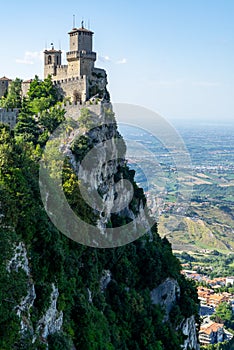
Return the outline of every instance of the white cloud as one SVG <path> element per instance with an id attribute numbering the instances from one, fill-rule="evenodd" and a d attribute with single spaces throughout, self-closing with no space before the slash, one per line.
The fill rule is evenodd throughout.
<path id="1" fill-rule="evenodd" d="M 36 51 L 34 52 L 30 51 L 26 51 L 23 58 L 21 59 L 16 59 L 16 63 L 30 65 L 32 65 L 39 61 L 43 61 L 43 51 L 38 52 Z"/>
<path id="2" fill-rule="evenodd" d="M 99 55 L 98 57 L 99 61 L 104 62 L 111 62 L 111 61 L 110 57 L 106 55 L 107 56 L 103 56 Z"/>
<path id="3" fill-rule="evenodd" d="M 99 61 L 105 63 L 120 64 L 125 64 L 127 63 L 127 59 L 125 58 L 122 59 L 117 61 L 113 59 L 113 61 L 108 55 L 104 56 L 99 55 L 98 57 Z"/>
<path id="4" fill-rule="evenodd" d="M 116 62 L 118 64 L 126 64 L 127 63 L 127 59 L 125 58 L 122 59 Z"/>

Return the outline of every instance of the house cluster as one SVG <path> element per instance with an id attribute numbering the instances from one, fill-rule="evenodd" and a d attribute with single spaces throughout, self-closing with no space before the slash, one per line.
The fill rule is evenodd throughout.
<path id="1" fill-rule="evenodd" d="M 224 324 L 220 323 L 212 322 L 208 316 L 204 318 L 200 328 L 199 335 L 199 340 L 202 345 L 213 344 L 226 341 L 232 339 L 233 335 L 225 329 Z M 234 305 L 234 296 L 230 293 L 225 292 L 221 293 L 215 293 L 214 289 L 199 286 L 197 289 L 198 293 L 198 297 L 200 301 L 201 309 L 211 310 L 211 315 L 220 304 L 225 302 Z"/>
<path id="2" fill-rule="evenodd" d="M 201 327 L 200 326 L 199 337 L 199 341 L 201 345 L 205 345 L 214 344 L 232 339 L 232 334 L 228 332 L 228 331 L 224 329 L 224 324 L 214 322 L 210 321 L 206 321 L 208 322 L 203 323 Z"/>
<path id="3" fill-rule="evenodd" d="M 182 270 L 182 274 L 183 274 L 188 278 L 200 283 L 204 283 L 204 284 L 213 288 L 214 289 L 216 289 L 227 286 L 234 286 L 234 277 L 219 277 L 211 279 L 207 276 L 202 273 L 198 273 L 197 270 L 199 270 L 199 266 L 194 266 L 194 270 L 185 270 L 187 269 Z M 188 264 L 183 264 L 182 267 L 186 267 L 183 265 L 187 265 Z"/>
<path id="4" fill-rule="evenodd" d="M 234 286 L 234 277 L 220 277 L 212 279 L 204 275 L 196 272 L 198 270 L 195 266 L 194 270 L 183 270 L 182 272 L 187 278 L 195 280 L 197 282 L 201 283 L 206 286 L 197 286 L 198 297 L 200 301 L 200 314 L 202 317 L 202 323 L 200 327 L 199 336 L 199 340 L 201 345 L 215 344 L 221 342 L 227 341 L 232 339 L 233 335 L 225 329 L 224 324 L 211 321 L 210 316 L 214 313 L 216 308 L 222 303 L 228 303 L 232 306 L 232 310 L 234 313 L 234 295 L 230 293 L 217 291 L 224 287 Z M 186 268 L 185 263 L 183 268 Z"/>
<path id="5" fill-rule="evenodd" d="M 198 297 L 202 306 L 209 306 L 215 308 L 220 304 L 225 302 L 228 303 L 232 303 L 233 298 L 234 296 L 230 293 L 225 292 L 221 293 L 214 293 L 216 292 L 212 289 L 211 289 L 204 287 L 200 287 L 200 286 L 197 288 L 198 292 Z"/>

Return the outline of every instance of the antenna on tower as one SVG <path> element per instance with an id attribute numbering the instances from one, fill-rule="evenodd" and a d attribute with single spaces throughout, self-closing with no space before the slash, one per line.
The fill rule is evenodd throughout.
<path id="1" fill-rule="evenodd" d="M 45 48 L 47 51 L 47 41 L 45 41 Z"/>
<path id="2" fill-rule="evenodd" d="M 73 14 L 73 28 L 75 28 L 75 14 Z"/>
<path id="3" fill-rule="evenodd" d="M 59 50 L 61 50 L 61 40 L 59 40 Z"/>
<path id="4" fill-rule="evenodd" d="M 88 28 L 90 31 L 90 19 L 88 19 Z"/>

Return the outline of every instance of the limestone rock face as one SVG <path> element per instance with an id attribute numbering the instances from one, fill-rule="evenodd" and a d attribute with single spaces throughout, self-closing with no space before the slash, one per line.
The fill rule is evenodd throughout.
<path id="1" fill-rule="evenodd" d="M 104 292 L 111 280 L 111 274 L 110 270 L 104 270 L 103 273 L 102 277 L 100 281 L 100 287 L 102 292 Z"/>
<path id="2" fill-rule="evenodd" d="M 30 311 L 33 305 L 36 298 L 35 287 L 30 275 L 30 271 L 29 262 L 25 245 L 23 242 L 19 242 L 14 249 L 14 255 L 8 263 L 7 268 L 8 272 L 11 272 L 13 270 L 17 272 L 21 269 L 24 271 L 27 277 L 27 294 L 15 308 L 17 315 L 20 319 L 21 334 L 23 334 L 28 331 L 33 335 L 33 329 L 31 321 Z"/>
<path id="3" fill-rule="evenodd" d="M 194 316 L 191 317 L 183 321 L 180 327 L 181 328 L 184 335 L 188 337 L 187 338 L 184 343 L 183 348 L 184 349 L 186 350 L 189 349 L 199 350 L 200 349 L 200 345 L 198 344 L 198 340 L 197 336 L 195 320 Z"/>
<path id="4" fill-rule="evenodd" d="M 162 306 L 165 310 L 165 320 L 166 322 L 169 318 L 169 314 L 174 304 L 179 300 L 180 294 L 180 288 L 177 281 L 171 278 L 167 278 L 166 280 L 155 289 L 151 292 L 151 299 L 153 304 L 158 304 Z"/>
<path id="5" fill-rule="evenodd" d="M 14 270 L 18 272 L 19 269 L 23 269 L 27 276 L 29 276 L 30 272 L 29 265 L 26 248 L 24 243 L 23 242 L 19 242 L 14 248 L 14 254 L 13 256 L 8 263 L 7 268 L 8 272 L 11 272 L 9 271 Z"/>
<path id="6" fill-rule="evenodd" d="M 32 338 L 32 343 L 34 343 L 39 336 L 46 340 L 49 334 L 52 334 L 60 331 L 63 323 L 63 313 L 57 311 L 57 301 L 59 294 L 58 290 L 53 283 L 52 286 L 52 290 L 50 298 L 51 302 L 49 307 L 45 314 L 38 322 L 38 324 L 35 331 L 32 325 L 30 312 L 33 306 L 36 299 L 35 287 L 31 276 L 31 272 L 26 248 L 24 242 L 19 242 L 14 249 L 14 254 L 8 263 L 7 269 L 10 273 L 13 270 L 17 272 L 21 269 L 26 273 L 28 279 L 27 284 L 27 294 L 15 308 L 16 313 L 20 320 L 21 331 L 22 337 L 28 331 Z"/>
<path id="7" fill-rule="evenodd" d="M 82 109 L 87 109 L 93 124 L 91 128 L 86 130 L 82 126 L 71 133 L 69 140 L 61 149 L 65 156 L 69 158 L 70 162 L 82 185 L 86 190 L 85 196 L 82 194 L 89 205 L 98 213 L 97 226 L 102 236 L 107 236 L 106 229 L 111 219 L 111 215 L 115 213 L 133 222 L 133 231 L 137 232 L 136 219 L 145 229 L 145 233 L 149 230 L 149 225 L 145 217 L 144 210 L 144 205 L 140 199 L 136 199 L 134 210 L 130 207 L 130 203 L 133 196 L 133 189 L 131 185 L 129 187 L 129 181 L 124 179 L 120 169 L 126 167 L 125 153 L 126 147 L 123 139 L 118 131 L 116 121 L 106 114 L 106 110 L 112 111 L 112 107 L 110 103 L 104 102 L 98 102 L 98 104 L 81 106 L 77 105 L 66 105 L 66 116 L 78 121 L 79 126 L 79 119 Z M 73 140 L 86 136 L 89 151 L 85 155 L 83 160 L 77 160 L 75 154 L 71 151 Z"/>
<path id="8" fill-rule="evenodd" d="M 62 311 L 58 312 L 57 307 L 57 301 L 59 294 L 58 289 L 53 283 L 52 286 L 52 290 L 50 298 L 50 305 L 44 316 L 39 320 L 37 329 L 37 333 L 38 333 L 45 339 L 49 336 L 47 335 L 53 334 L 60 331 L 63 324 L 63 313 Z"/>
<path id="9" fill-rule="evenodd" d="M 174 279 L 168 278 L 162 283 L 158 287 L 151 291 L 151 299 L 153 304 L 158 304 L 163 307 L 165 311 L 165 315 L 164 320 L 165 322 L 169 320 L 169 314 L 173 306 L 179 301 L 180 297 L 180 288 L 178 282 Z M 183 334 L 187 337 L 182 347 L 185 350 L 190 349 L 197 350 L 201 349 L 198 343 L 198 339 L 196 329 L 195 317 L 191 316 L 190 318 L 184 320 L 179 326 L 177 330 L 182 330 Z"/>

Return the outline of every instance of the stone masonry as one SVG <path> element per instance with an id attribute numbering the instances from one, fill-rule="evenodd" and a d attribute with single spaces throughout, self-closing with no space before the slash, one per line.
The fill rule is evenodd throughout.
<path id="1" fill-rule="evenodd" d="M 105 70 L 96 68 L 94 66 L 96 59 L 96 54 L 93 50 L 93 32 L 85 28 L 84 29 L 83 22 L 80 29 L 74 28 L 68 33 L 70 38 L 70 51 L 66 53 L 67 65 L 61 65 L 62 57 L 62 50 L 56 50 L 52 43 L 52 48 L 44 51 L 44 78 L 51 74 L 53 82 L 57 87 L 62 97 L 68 97 L 72 103 L 83 103 L 87 101 L 95 95 L 100 98 L 108 99 L 108 93 L 106 88 L 107 82 L 107 75 Z"/>
<path id="2" fill-rule="evenodd" d="M 9 110 L 4 108 L 0 108 L 0 123 L 4 123 L 9 125 L 11 129 L 13 129 L 16 123 L 18 112 L 19 114 L 19 110 L 17 109 L 9 109 Z"/>

